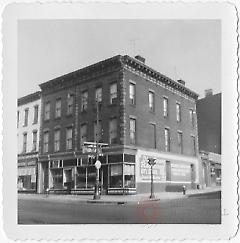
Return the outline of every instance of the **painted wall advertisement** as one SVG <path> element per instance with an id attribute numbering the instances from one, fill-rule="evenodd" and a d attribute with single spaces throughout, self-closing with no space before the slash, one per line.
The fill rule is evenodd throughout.
<path id="1" fill-rule="evenodd" d="M 156 158 L 156 163 L 153 167 L 153 177 L 154 181 L 165 181 L 166 179 L 166 167 L 165 169 L 166 164 L 165 160 L 158 158 Z M 151 167 L 148 163 L 148 158 L 150 157 L 146 155 L 142 155 L 140 158 L 140 172 L 141 180 L 150 180 L 151 178 Z"/>
<path id="2" fill-rule="evenodd" d="M 174 181 L 191 181 L 191 166 L 189 165 L 173 163 L 171 163 L 171 180 Z"/>

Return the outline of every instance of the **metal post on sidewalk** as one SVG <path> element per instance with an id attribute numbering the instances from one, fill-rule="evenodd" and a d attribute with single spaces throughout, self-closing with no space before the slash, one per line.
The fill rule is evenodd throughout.
<path id="1" fill-rule="evenodd" d="M 156 159 L 152 158 L 149 158 L 148 161 L 148 163 L 151 167 L 151 190 L 150 199 L 154 199 L 155 198 L 154 191 L 153 175 L 153 167 L 156 163 Z"/>

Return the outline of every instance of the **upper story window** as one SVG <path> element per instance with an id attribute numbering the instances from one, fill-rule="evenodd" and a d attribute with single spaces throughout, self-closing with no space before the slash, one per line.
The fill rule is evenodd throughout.
<path id="1" fill-rule="evenodd" d="M 110 86 L 110 104 L 115 104 L 117 99 L 117 83 L 112 83 Z"/>
<path id="2" fill-rule="evenodd" d="M 102 89 L 103 88 L 99 87 L 97 88 L 96 88 L 95 93 L 95 97 L 96 103 L 97 101 L 100 105 L 102 101 Z"/>
<path id="3" fill-rule="evenodd" d="M 72 149 L 72 141 L 73 133 L 73 129 L 74 128 L 71 127 L 67 128 L 66 133 L 66 149 L 68 150 Z"/>
<path id="4" fill-rule="evenodd" d="M 100 121 L 99 120 L 98 125 L 97 127 L 97 122 L 94 122 L 94 141 L 99 142 L 103 141 L 102 140 L 102 122 Z"/>
<path id="5" fill-rule="evenodd" d="M 38 122 L 38 117 L 39 107 L 40 106 L 36 105 L 34 107 L 34 117 L 33 124 L 39 123 Z"/>
<path id="6" fill-rule="evenodd" d="M 109 123 L 109 138 L 110 144 L 116 144 L 117 142 L 117 118 L 114 118 L 110 120 Z"/>
<path id="7" fill-rule="evenodd" d="M 43 152 L 45 153 L 49 152 L 49 131 L 45 131 L 47 132 L 44 132 L 43 139 Z"/>
<path id="8" fill-rule="evenodd" d="M 87 142 L 87 124 L 82 124 L 80 128 L 81 142 L 81 144 L 84 144 L 84 142 Z"/>
<path id="9" fill-rule="evenodd" d="M 182 132 L 179 132 L 177 133 L 178 137 L 178 143 L 179 153 L 182 154 L 183 152 L 183 137 Z"/>
<path id="10" fill-rule="evenodd" d="M 23 136 L 23 153 L 26 153 L 27 149 L 27 133 L 24 133 Z"/>
<path id="11" fill-rule="evenodd" d="M 150 91 L 149 92 L 148 97 L 149 103 L 149 107 L 150 111 L 154 111 L 155 101 L 154 92 Z"/>
<path id="12" fill-rule="evenodd" d="M 19 126 L 20 113 L 21 112 L 17 111 L 17 129 Z"/>
<path id="13" fill-rule="evenodd" d="M 60 151 L 60 129 L 56 129 L 54 132 L 54 151 L 56 152 Z"/>
<path id="14" fill-rule="evenodd" d="M 180 122 L 181 120 L 181 108 L 179 103 L 176 103 L 176 118 L 177 122 Z"/>
<path id="15" fill-rule="evenodd" d="M 136 119 L 132 118 L 130 118 L 130 143 L 132 144 L 136 144 Z"/>
<path id="16" fill-rule="evenodd" d="M 135 91 L 136 93 L 135 84 L 131 83 L 129 85 L 129 92 L 130 104 L 131 104 L 135 105 L 136 103 L 136 96 Z"/>
<path id="17" fill-rule="evenodd" d="M 50 118 L 50 102 L 46 102 L 45 104 L 44 113 L 44 118 L 45 120 L 49 120 Z"/>
<path id="18" fill-rule="evenodd" d="M 73 113 L 73 109 L 74 99 L 74 95 L 72 94 L 68 94 L 67 101 L 67 115 L 69 115 Z"/>
<path id="19" fill-rule="evenodd" d="M 168 98 L 164 97 L 163 100 L 163 109 L 164 117 L 167 117 L 168 115 Z"/>
<path id="20" fill-rule="evenodd" d="M 57 118 L 61 117 L 61 105 L 62 101 L 61 103 L 61 98 L 59 98 L 56 100 L 55 109 L 55 118 Z"/>
<path id="21" fill-rule="evenodd" d="M 81 101 L 81 111 L 86 111 L 87 110 L 88 102 L 88 91 L 84 91 L 82 92 Z"/>
<path id="22" fill-rule="evenodd" d="M 193 150 L 193 155 L 196 155 L 196 140 L 195 136 L 191 136 L 192 144 L 192 150 L 193 148 L 192 152 Z"/>
<path id="23" fill-rule="evenodd" d="M 37 149 L 37 131 L 33 131 L 32 136 L 33 140 L 32 141 L 32 151 L 36 151 Z"/>
<path id="24" fill-rule="evenodd" d="M 157 147 L 156 130 L 156 125 L 154 124 L 150 124 L 150 131 L 149 136 L 151 143 L 150 141 L 150 146 L 151 148 L 155 148 Z"/>
<path id="25" fill-rule="evenodd" d="M 194 126 L 194 113 L 193 109 L 190 109 L 189 112 L 190 122 L 192 126 L 193 128 Z"/>
<path id="26" fill-rule="evenodd" d="M 164 132 L 165 142 L 165 151 L 168 152 L 170 151 L 170 132 L 168 128 L 165 128 Z"/>
<path id="27" fill-rule="evenodd" d="M 24 126 L 27 126 L 28 125 L 28 121 L 29 109 L 28 108 L 24 110 Z"/>

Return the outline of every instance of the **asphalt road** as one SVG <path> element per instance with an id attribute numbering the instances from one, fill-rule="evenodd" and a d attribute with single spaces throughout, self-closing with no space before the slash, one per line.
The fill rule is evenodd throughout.
<path id="1" fill-rule="evenodd" d="M 217 224 L 221 223 L 221 205 L 220 192 L 215 192 L 206 194 L 194 196 L 193 194 L 190 198 L 172 199 L 167 199 L 153 202 L 129 203 L 123 205 L 109 204 L 96 204 L 74 201 L 53 201 L 46 199 L 47 200 L 25 199 L 18 199 L 18 224 L 65 224 L 98 223 L 107 223 L 111 224 L 116 223 L 133 223 L 137 224 L 142 223 L 149 223 L 190 224 Z"/>

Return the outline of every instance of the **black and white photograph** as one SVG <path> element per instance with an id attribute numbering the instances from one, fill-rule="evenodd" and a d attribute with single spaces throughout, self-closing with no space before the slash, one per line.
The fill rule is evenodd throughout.
<path id="1" fill-rule="evenodd" d="M 224 170 L 228 169 L 224 164 L 236 163 L 233 153 L 226 162 L 227 145 L 223 135 L 223 106 L 230 101 L 225 93 L 226 83 L 237 82 L 230 79 L 223 82 L 223 64 L 225 60 L 223 48 L 223 35 L 227 24 L 218 17 L 178 17 L 173 15 L 168 18 L 131 17 L 127 10 L 125 18 L 114 18 L 112 14 L 96 18 L 89 7 L 90 16 L 66 18 L 62 17 L 38 18 L 20 16 L 16 21 L 15 46 L 16 79 L 15 120 L 15 136 L 17 148 L 16 161 L 11 161 L 15 174 L 16 226 L 67 225 L 123 225 L 177 225 L 222 226 L 226 216 L 231 212 L 223 205 L 224 191 Z M 229 118 L 234 116 L 229 107 Z M 233 167 L 229 166 L 229 171 L 234 171 Z"/>

